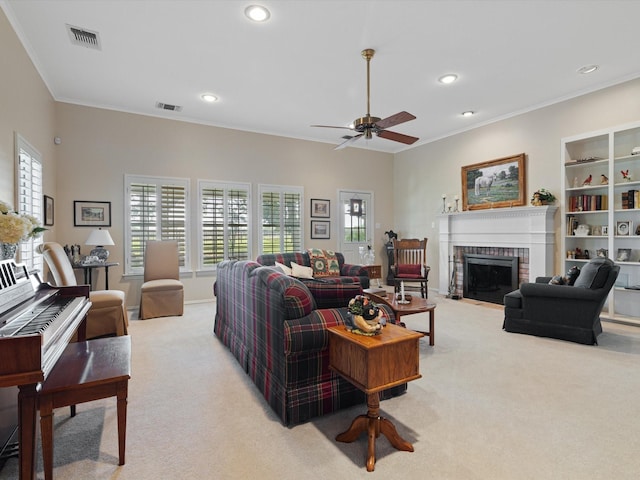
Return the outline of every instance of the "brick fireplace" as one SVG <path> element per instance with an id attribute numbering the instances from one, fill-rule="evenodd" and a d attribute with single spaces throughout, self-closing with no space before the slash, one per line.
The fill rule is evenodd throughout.
<path id="1" fill-rule="evenodd" d="M 518 283 L 533 281 L 538 276 L 549 275 L 553 273 L 555 245 L 554 217 L 557 207 L 550 206 L 522 207 L 468 211 L 458 213 L 444 214 L 439 217 L 439 293 L 447 295 L 452 273 L 454 274 L 455 292 L 462 297 L 464 279 L 463 254 L 477 254 L 507 257 L 518 257 Z"/>

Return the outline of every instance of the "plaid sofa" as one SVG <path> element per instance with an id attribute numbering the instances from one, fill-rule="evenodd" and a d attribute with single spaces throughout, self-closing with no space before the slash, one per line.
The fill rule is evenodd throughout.
<path id="1" fill-rule="evenodd" d="M 284 425 L 294 425 L 343 408 L 365 402 L 365 397 L 362 392 L 329 369 L 329 359 L 327 327 L 345 323 L 346 309 L 317 309 L 315 300 L 305 285 L 296 279 L 283 274 L 280 270 L 251 261 L 224 261 L 218 265 L 214 293 L 218 299 L 214 328 L 214 333 L 231 352 L 273 409 Z M 406 384 L 384 393 L 383 398 L 406 391 Z M 391 310 L 381 305 L 389 321 L 395 323 L 395 316 Z"/>
<path id="2" fill-rule="evenodd" d="M 347 306 L 349 300 L 362 293 L 362 289 L 369 288 L 370 282 L 367 270 L 360 265 L 346 264 L 342 253 L 335 252 L 340 268 L 340 277 L 326 277 L 310 279 L 298 279 L 307 286 L 315 300 L 318 308 L 337 308 Z M 290 267 L 292 261 L 303 266 L 311 266 L 309 253 L 305 252 L 266 254 L 261 255 L 257 258 L 256 263 L 268 266 L 274 266 L 276 261 Z"/>

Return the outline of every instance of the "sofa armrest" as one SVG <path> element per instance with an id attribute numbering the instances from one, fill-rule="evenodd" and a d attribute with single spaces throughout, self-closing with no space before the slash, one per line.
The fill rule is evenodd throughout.
<path id="1" fill-rule="evenodd" d="M 307 354 L 314 351 L 319 351 L 328 348 L 329 335 L 327 329 L 333 326 L 345 324 L 347 319 L 347 308 L 330 308 L 328 309 L 319 309 L 304 317 L 284 321 L 284 351 L 285 355 L 293 355 L 297 353 L 302 353 Z M 392 310 L 387 305 L 377 304 L 383 311 L 387 322 L 396 324 L 396 319 Z"/>
<path id="2" fill-rule="evenodd" d="M 523 283 L 520 288 L 523 299 L 527 297 L 542 297 L 562 299 L 570 301 L 587 301 L 598 302 L 602 296 L 602 289 L 597 289 L 577 288 L 572 286 L 562 285 L 551 285 L 547 283 Z"/>
<path id="3" fill-rule="evenodd" d="M 368 270 L 361 265 L 352 264 L 344 263 L 341 267 L 341 273 L 340 271 L 341 276 L 353 277 L 368 276 Z"/>

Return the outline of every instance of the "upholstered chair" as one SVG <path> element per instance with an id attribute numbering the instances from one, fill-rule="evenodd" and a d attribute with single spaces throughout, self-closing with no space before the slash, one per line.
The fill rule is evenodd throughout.
<path id="1" fill-rule="evenodd" d="M 144 282 L 141 288 L 140 311 L 139 319 L 146 319 L 167 316 L 183 316 L 184 304 L 184 290 L 183 285 L 179 278 L 179 255 L 177 241 L 147 241 L 145 251 L 144 274 Z"/>
<path id="2" fill-rule="evenodd" d="M 87 317 L 86 324 L 87 328 L 86 335 L 87 339 L 109 336 L 127 335 L 128 321 L 124 292 L 119 290 L 97 290 L 90 292 L 90 300 L 92 304 Z M 60 244 L 53 242 L 45 242 L 39 248 L 55 282 L 56 286 L 76 286 L 77 282 L 74 270 L 64 250 Z"/>

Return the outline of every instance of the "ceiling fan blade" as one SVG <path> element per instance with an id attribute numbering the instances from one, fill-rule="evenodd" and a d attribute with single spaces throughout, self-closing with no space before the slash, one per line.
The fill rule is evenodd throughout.
<path id="1" fill-rule="evenodd" d="M 348 139 L 337 146 L 334 150 L 339 150 L 345 148 L 353 143 L 365 134 L 359 134 Z"/>
<path id="2" fill-rule="evenodd" d="M 403 111 L 388 117 L 376 122 L 376 126 L 381 129 L 385 129 L 408 121 L 412 120 L 416 118 L 415 116 L 405 111 Z"/>
<path id="3" fill-rule="evenodd" d="M 386 130 L 378 131 L 378 136 L 386 139 L 391 140 L 409 145 L 415 143 L 420 138 Z"/>
<path id="4" fill-rule="evenodd" d="M 321 125 L 311 125 L 311 127 L 329 128 L 333 128 L 344 129 L 353 130 L 352 128 L 343 126 L 339 126 Z"/>

